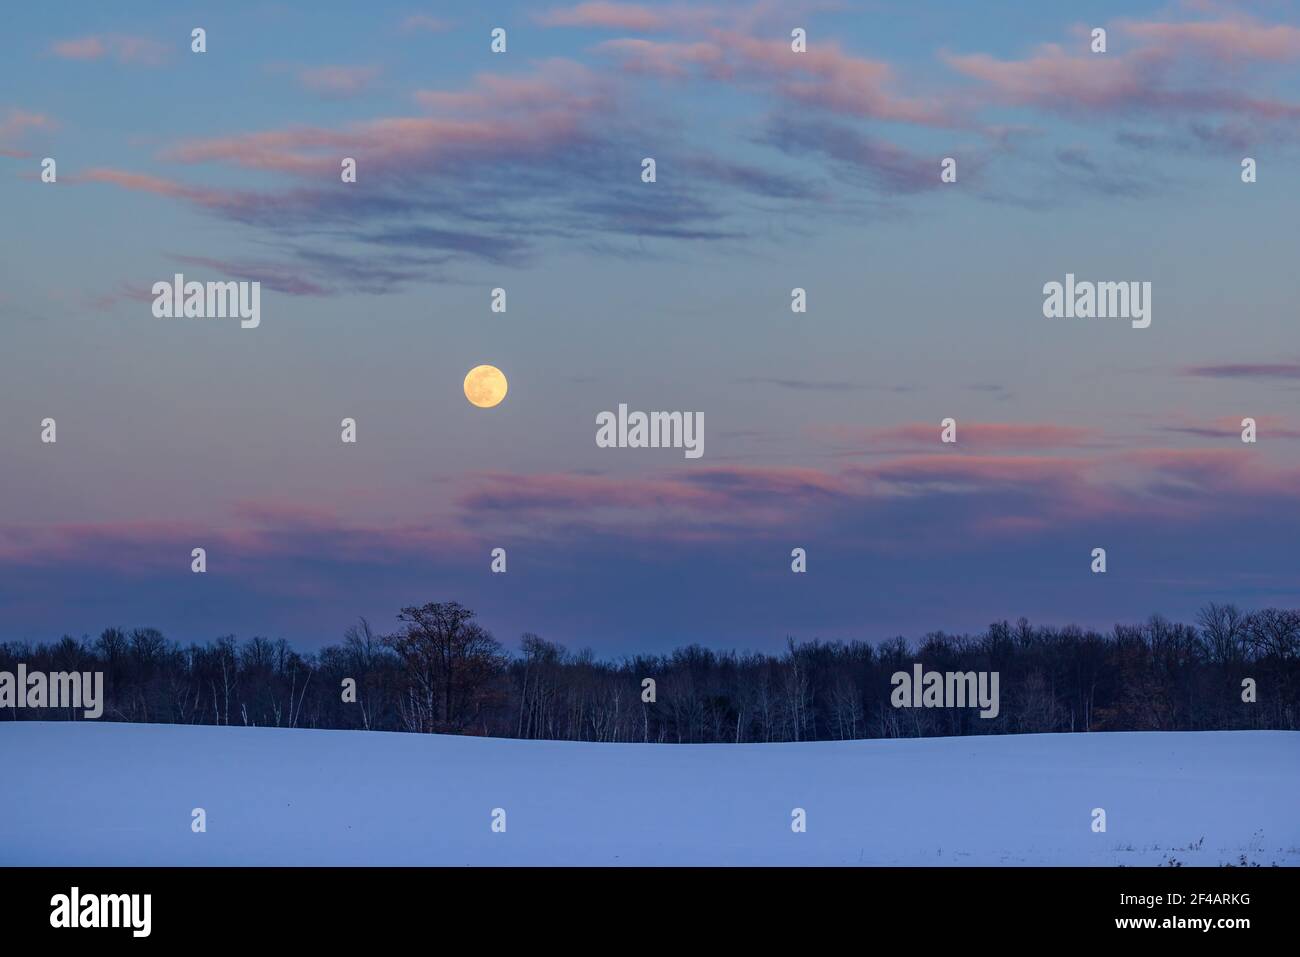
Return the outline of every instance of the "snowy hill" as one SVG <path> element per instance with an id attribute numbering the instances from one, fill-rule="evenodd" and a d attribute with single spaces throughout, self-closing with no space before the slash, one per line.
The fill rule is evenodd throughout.
<path id="1" fill-rule="evenodd" d="M 92 723 L 0 722 L 0 864 L 53 865 L 252 864 L 256 865 L 693 864 L 887 865 L 1154 864 L 1217 865 L 1223 863 L 1300 864 L 1300 732 L 1135 733 L 1005 736 L 759 745 L 589 744 L 356 732 Z M 791 832 L 793 808 L 806 810 L 807 833 Z M 207 833 L 191 832 L 193 808 L 206 811 Z M 1091 811 L 1105 808 L 1108 830 L 1094 834 Z M 506 811 L 506 833 L 492 832 L 493 809 Z"/>

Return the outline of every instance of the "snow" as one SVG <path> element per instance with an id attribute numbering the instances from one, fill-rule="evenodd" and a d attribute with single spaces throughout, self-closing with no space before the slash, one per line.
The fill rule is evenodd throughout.
<path id="1" fill-rule="evenodd" d="M 1176 859 L 1185 865 L 1300 864 L 1300 732 L 1097 733 L 738 745 L 589 744 L 383 733 L 79 722 L 0 722 L 0 864 L 7 865 L 807 865 L 1153 865 Z M 207 833 L 191 832 L 191 810 L 206 810 Z M 791 811 L 807 811 L 807 833 L 792 833 Z M 1092 808 L 1105 808 L 1107 832 L 1092 832 Z M 491 831 L 493 808 L 506 810 L 506 833 Z"/>

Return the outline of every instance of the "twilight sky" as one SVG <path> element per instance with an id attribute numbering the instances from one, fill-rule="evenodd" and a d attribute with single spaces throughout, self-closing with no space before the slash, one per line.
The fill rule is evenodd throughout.
<path id="1" fill-rule="evenodd" d="M 0 641 L 150 625 L 181 641 L 261 634 L 316 648 L 363 614 L 385 631 L 402 605 L 456 598 L 512 648 L 522 630 L 612 656 L 690 643 L 772 649 L 786 638 L 871 638 L 978 629 L 1001 617 L 1102 626 L 1159 613 L 1188 620 L 1205 601 L 1300 605 L 1300 332 L 1296 254 L 1300 203 L 1300 22 L 1295 3 L 1093 3 L 1086 12 L 1038 3 L 389 4 L 177 3 L 14 5 L 0 40 L 0 396 Z M 179 271 L 188 279 L 261 281 L 261 323 L 153 318 L 150 287 Z M 1152 282 L 1152 322 L 1043 318 L 1043 285 L 1069 273 L 1088 280 Z M 618 407 L 702 412 L 705 452 L 597 448 L 595 415 Z M 465 371 L 484 362 L 505 370 L 511 392 L 498 409 L 474 409 L 460 391 Z M 490 574 L 489 551 L 507 548 L 508 574 Z M 958 444 L 939 444 L 940 421 L 957 418 Z M 192 547 L 208 549 L 208 574 L 190 573 Z M 1108 574 L 1090 574 L 1090 551 L 1107 548 Z M 357 445 L 339 442 L 343 417 L 358 419 Z M 789 571 L 794 546 L 808 549 L 808 574 Z M 1258 444 L 1240 442 L 1242 417 L 1258 420 Z M 358 182 L 339 181 L 343 156 L 357 158 Z M 57 419 L 58 443 L 40 443 L 42 418 Z M 791 288 L 807 289 L 808 313 L 791 313 Z M 507 289 L 508 312 L 489 311 L 491 288 Z M 939 182 L 945 156 L 958 159 L 958 182 Z M 1095 26 L 1108 29 L 1107 53 L 1088 50 Z M 507 29 L 507 53 L 489 51 L 492 28 Z M 807 29 L 808 53 L 790 51 L 792 28 Z M 207 53 L 189 51 L 194 26 L 207 29 Z M 45 156 L 57 159 L 58 183 L 39 180 Z M 1245 156 L 1258 161 L 1258 183 L 1241 182 Z M 657 183 L 640 181 L 645 156 L 657 159 Z"/>

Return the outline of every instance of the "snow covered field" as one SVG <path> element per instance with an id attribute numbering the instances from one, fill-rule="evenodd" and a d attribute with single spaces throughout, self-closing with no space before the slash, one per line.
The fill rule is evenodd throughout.
<path id="1" fill-rule="evenodd" d="M 0 865 L 337 864 L 434 865 L 783 864 L 848 865 L 1153 864 L 1216 865 L 1224 863 L 1300 865 L 1300 732 L 1133 733 L 1006 736 L 760 745 L 610 745 L 357 732 L 94 723 L 0 722 Z M 807 810 L 807 833 L 791 832 L 793 808 Z M 191 832 L 191 810 L 206 810 L 207 833 Z M 1093 833 L 1091 810 L 1105 808 L 1107 832 Z M 506 811 L 506 833 L 490 829 L 495 807 Z"/>

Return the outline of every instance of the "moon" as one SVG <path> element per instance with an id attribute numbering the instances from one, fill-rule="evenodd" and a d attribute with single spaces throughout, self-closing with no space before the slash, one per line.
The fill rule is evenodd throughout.
<path id="1" fill-rule="evenodd" d="M 506 377 L 499 369 L 491 365 L 479 365 L 470 370 L 464 379 L 464 392 L 469 402 L 478 408 L 491 408 L 500 404 L 507 394 L 508 384 Z"/>

